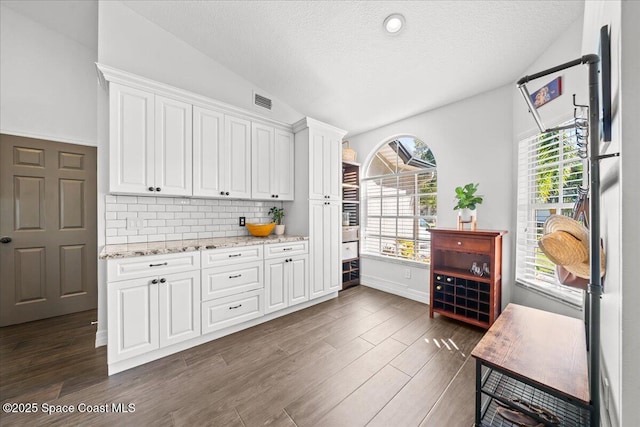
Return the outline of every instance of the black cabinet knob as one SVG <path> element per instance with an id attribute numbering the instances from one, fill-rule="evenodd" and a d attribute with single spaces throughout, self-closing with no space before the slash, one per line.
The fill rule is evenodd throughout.
<path id="1" fill-rule="evenodd" d="M 11 242 L 12 240 L 12 238 L 10 237 L 4 237 L 0 238 L 0 243 L 6 244 Z"/>
<path id="2" fill-rule="evenodd" d="M 154 279 L 150 282 L 153 284 L 157 284 L 158 282 L 158 280 L 156 279 Z"/>
<path id="3" fill-rule="evenodd" d="M 154 191 L 155 190 L 154 187 L 148 187 L 149 192 L 150 191 Z"/>
<path id="4" fill-rule="evenodd" d="M 161 188 L 160 187 L 156 187 L 155 191 L 158 192 L 162 191 L 161 190 Z"/>
<path id="5" fill-rule="evenodd" d="M 228 196 L 231 194 L 228 192 L 224 193 Z"/>
<path id="6" fill-rule="evenodd" d="M 275 195 L 275 198 L 279 198 L 279 195 Z"/>
<path id="7" fill-rule="evenodd" d="M 160 281 L 160 283 L 165 283 L 166 281 L 166 279 L 165 278 L 161 278 Z"/>

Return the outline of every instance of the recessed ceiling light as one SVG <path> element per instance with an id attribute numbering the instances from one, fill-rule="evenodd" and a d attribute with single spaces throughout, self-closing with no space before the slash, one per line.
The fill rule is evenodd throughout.
<path id="1" fill-rule="evenodd" d="M 400 32 L 403 27 L 405 22 L 405 18 L 401 14 L 392 14 L 387 17 L 384 21 L 383 25 L 386 31 L 390 34 L 396 34 Z"/>

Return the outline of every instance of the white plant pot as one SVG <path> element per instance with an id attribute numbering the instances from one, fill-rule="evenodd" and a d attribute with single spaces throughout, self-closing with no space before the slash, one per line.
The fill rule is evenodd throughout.
<path id="1" fill-rule="evenodd" d="M 460 221 L 465 222 L 471 222 L 476 213 L 476 211 L 468 208 L 463 208 L 465 209 L 460 209 L 459 212 Z"/>
<path id="2" fill-rule="evenodd" d="M 285 225 L 283 224 L 281 225 L 276 225 L 275 228 L 275 235 L 283 235 L 285 231 Z"/>

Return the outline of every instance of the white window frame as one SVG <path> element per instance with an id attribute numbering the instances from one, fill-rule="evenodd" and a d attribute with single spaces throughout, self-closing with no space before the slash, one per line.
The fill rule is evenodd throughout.
<path id="1" fill-rule="evenodd" d="M 586 160 L 579 158 L 575 129 L 570 128 L 565 130 L 536 135 L 520 141 L 518 145 L 518 178 L 517 223 L 516 274 L 516 282 L 522 286 L 575 307 L 582 308 L 584 298 L 583 291 L 560 284 L 555 273 L 555 267 L 538 248 L 538 241 L 542 234 L 542 218 L 536 218 L 537 211 L 549 210 L 554 213 L 570 215 L 577 198 L 577 185 L 586 186 L 588 171 Z M 560 176 L 564 167 L 582 163 L 582 180 L 569 188 L 576 189 L 565 192 L 562 185 L 552 187 L 557 193 L 557 202 L 543 203 L 536 200 L 537 191 L 534 177 L 541 169 L 556 165 Z M 553 163 L 545 163 L 543 167 L 538 161 L 536 144 L 554 139 L 555 135 L 560 135 L 560 143 Z M 573 124 L 572 120 L 558 127 L 569 126 Z"/>
<path id="2" fill-rule="evenodd" d="M 437 166 L 409 172 L 402 172 L 373 176 L 366 176 L 361 178 L 363 219 L 362 248 L 362 256 L 370 257 L 425 267 L 430 265 L 430 233 L 427 232 L 423 239 L 414 233 L 413 238 L 408 238 L 398 235 L 398 219 L 408 219 L 416 221 L 424 220 L 435 224 L 437 220 Z M 421 196 L 436 196 L 436 215 L 421 215 L 418 211 L 419 203 L 415 203 L 415 209 L 412 215 L 400 214 L 400 199 L 408 196 L 401 194 L 399 186 L 396 186 L 395 194 L 380 195 L 372 196 L 367 190 L 370 182 L 378 182 L 382 192 L 382 180 L 405 178 L 409 176 L 414 176 L 415 187 L 411 196 L 418 202 Z M 380 198 L 382 203 L 382 199 L 396 199 L 395 204 L 397 208 L 395 215 L 383 215 L 382 211 L 378 214 L 371 214 L 368 210 L 368 203 L 370 198 Z M 386 219 L 396 220 L 395 233 L 382 233 L 382 223 L 379 228 L 381 233 L 372 233 L 367 228 L 368 221 L 376 219 L 382 221 Z M 418 176 L 426 173 L 434 173 L 436 182 L 436 193 L 418 193 L 419 181 Z M 401 256 L 401 249 L 398 242 L 403 240 L 413 241 L 414 247 L 413 251 L 414 259 Z M 366 174 L 371 164 L 378 154 L 381 148 L 399 138 L 391 138 L 376 148 L 375 152 L 364 168 Z M 381 246 L 384 239 L 395 240 L 396 244 L 394 253 L 385 253 Z M 370 250 L 371 243 L 370 239 L 378 239 L 378 251 Z M 426 261 L 421 261 L 414 258 L 420 253 L 426 255 Z M 422 251 L 414 249 L 416 244 L 426 246 Z"/>

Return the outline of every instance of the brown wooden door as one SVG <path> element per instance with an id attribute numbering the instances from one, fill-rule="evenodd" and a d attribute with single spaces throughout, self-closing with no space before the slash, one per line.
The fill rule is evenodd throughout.
<path id="1" fill-rule="evenodd" d="M 0 305 L 0 326 L 26 322 L 96 308 L 97 301 L 96 148 L 0 134 L 0 239 Z"/>

